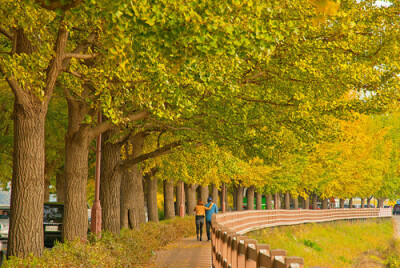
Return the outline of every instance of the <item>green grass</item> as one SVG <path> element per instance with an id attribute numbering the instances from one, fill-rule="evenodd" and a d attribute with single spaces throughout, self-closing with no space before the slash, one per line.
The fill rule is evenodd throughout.
<path id="1" fill-rule="evenodd" d="M 141 225 L 140 229 L 134 230 L 122 230 L 120 235 L 114 236 L 108 233 L 103 233 L 102 238 L 98 239 L 92 236 L 88 241 L 73 241 L 66 243 L 57 245 L 50 250 L 46 248 L 42 257 L 38 257 L 30 256 L 24 259 L 14 257 L 4 263 L 4 267 L 140 267 L 148 262 L 156 250 L 177 239 L 195 235 L 194 217 L 194 216 L 163 221 L 157 224 L 151 222 Z"/>
<path id="2" fill-rule="evenodd" d="M 256 231 L 249 234 L 251 238 L 257 239 L 259 243 L 270 244 L 272 249 L 285 249 L 288 256 L 298 256 L 304 258 L 305 267 L 319 266 L 326 267 L 400 267 L 400 252 L 399 241 L 393 240 L 393 225 L 391 220 L 374 220 L 352 222 L 348 221 L 344 221 L 316 224 L 309 224 L 272 228 Z"/>

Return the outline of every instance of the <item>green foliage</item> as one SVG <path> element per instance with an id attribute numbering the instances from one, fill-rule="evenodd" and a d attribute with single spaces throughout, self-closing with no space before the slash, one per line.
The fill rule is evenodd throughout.
<path id="1" fill-rule="evenodd" d="M 313 249 L 319 252 L 323 250 L 322 249 L 320 246 L 319 247 L 317 243 L 307 239 L 304 239 L 303 241 L 304 245 Z"/>
<path id="2" fill-rule="evenodd" d="M 151 222 L 141 225 L 139 230 L 122 230 L 121 235 L 115 236 L 108 233 L 103 233 L 101 239 L 94 237 L 90 237 L 88 241 L 73 241 L 66 243 L 58 244 L 52 249 L 46 249 L 42 257 L 38 257 L 30 256 L 24 259 L 20 259 L 13 257 L 9 260 L 5 262 L 3 267 L 61 267 L 66 265 L 73 267 L 130 267 L 146 264 L 153 255 L 152 252 L 169 243 L 180 238 L 195 235 L 195 230 L 193 217 L 187 217 L 183 219 L 177 218 L 173 220 L 163 221 L 157 224 Z"/>

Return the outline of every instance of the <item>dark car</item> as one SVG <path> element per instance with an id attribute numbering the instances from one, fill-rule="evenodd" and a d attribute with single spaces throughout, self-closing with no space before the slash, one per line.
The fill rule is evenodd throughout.
<path id="1" fill-rule="evenodd" d="M 44 247 L 53 247 L 56 240 L 57 241 L 62 242 L 62 233 L 63 225 L 62 225 L 64 209 L 64 205 L 60 203 L 44 203 L 43 219 L 44 239 Z"/>
<path id="2" fill-rule="evenodd" d="M 394 215 L 399 214 L 400 214 L 400 204 L 395 204 L 393 208 L 393 214 L 396 214 Z"/>

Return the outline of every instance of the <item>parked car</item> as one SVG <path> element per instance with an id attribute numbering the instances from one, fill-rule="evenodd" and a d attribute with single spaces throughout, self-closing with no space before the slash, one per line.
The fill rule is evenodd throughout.
<path id="1" fill-rule="evenodd" d="M 62 223 L 63 221 L 64 205 L 60 203 L 44 203 L 43 219 L 44 241 L 44 247 L 53 247 L 56 240 L 57 241 L 62 242 L 62 230 L 63 226 Z"/>
<path id="2" fill-rule="evenodd" d="M 7 249 L 8 238 L 9 226 L 10 206 L 0 206 L 0 266 L 1 266 L 6 257 Z"/>
<path id="3" fill-rule="evenodd" d="M 399 214 L 400 214 L 400 204 L 395 204 L 393 208 L 393 214 L 396 214 L 394 215 Z"/>
<path id="4" fill-rule="evenodd" d="M 10 206 L 0 206 L 0 240 L 4 240 L 8 239 L 9 223 Z"/>

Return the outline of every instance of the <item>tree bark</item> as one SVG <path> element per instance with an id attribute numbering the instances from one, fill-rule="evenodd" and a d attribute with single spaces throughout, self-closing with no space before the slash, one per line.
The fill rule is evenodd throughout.
<path id="1" fill-rule="evenodd" d="M 68 33 L 64 26 L 60 26 L 54 48 L 54 55 L 48 66 L 43 90 L 44 94 L 43 98 L 38 98 L 29 84 L 21 84 L 12 76 L 4 76 L 12 90 L 15 97 L 13 114 L 14 122 L 14 139 L 11 202 L 11 210 L 7 256 L 17 256 L 22 258 L 28 256 L 31 252 L 35 257 L 43 254 L 43 214 L 44 192 L 45 148 L 45 120 L 48 109 L 48 105 L 52 97 L 57 78 L 62 69 L 62 62 L 68 37 Z M 32 54 L 35 49 L 25 34 L 23 28 L 15 28 L 12 37 L 12 54 Z M 0 73 L 3 71 L 0 64 Z"/>
<path id="2" fill-rule="evenodd" d="M 298 196 L 294 198 L 293 199 L 294 205 L 294 209 L 297 210 L 299 209 L 299 201 Z"/>
<path id="3" fill-rule="evenodd" d="M 100 186 L 100 197 L 102 209 L 102 229 L 117 235 L 120 231 L 120 197 L 121 175 L 119 171 L 115 169 L 121 159 L 121 145 L 113 143 L 109 140 L 119 131 L 115 130 L 111 130 L 103 133 L 102 144 L 102 148 Z"/>
<path id="4" fill-rule="evenodd" d="M 290 209 L 290 194 L 287 192 L 286 191 L 284 199 L 285 203 L 285 207 L 284 208 L 288 210 Z"/>
<path id="5" fill-rule="evenodd" d="M 45 176 L 44 181 L 44 203 L 49 202 L 50 198 L 50 178 L 49 176 Z"/>
<path id="6" fill-rule="evenodd" d="M 250 210 L 254 210 L 254 196 L 255 188 L 256 187 L 252 186 L 247 189 L 247 209 Z"/>
<path id="7" fill-rule="evenodd" d="M 63 223 L 63 236 L 64 240 L 72 240 L 79 238 L 84 240 L 87 239 L 88 219 L 86 193 L 88 171 L 89 137 L 89 126 L 82 124 L 84 117 L 88 112 L 88 107 L 84 104 L 72 98 L 67 98 L 69 122 L 66 136 L 65 157 L 65 201 Z"/>
<path id="8" fill-rule="evenodd" d="M 258 192 L 256 192 L 256 210 L 262 210 L 262 194 Z"/>
<path id="9" fill-rule="evenodd" d="M 158 212 L 157 203 L 157 188 L 158 180 L 155 178 L 151 178 L 151 176 L 144 177 L 146 177 L 147 187 L 147 199 L 148 215 L 149 221 L 155 222 L 159 222 Z"/>
<path id="10" fill-rule="evenodd" d="M 326 198 L 322 200 L 322 209 L 328 209 L 328 198 L 327 200 Z"/>
<path id="11" fill-rule="evenodd" d="M 221 207 L 222 209 L 222 201 L 221 199 L 219 203 L 218 200 L 219 202 L 218 197 L 219 199 L 218 190 L 218 189 L 213 183 L 212 188 L 212 194 L 211 194 L 213 201 L 217 206 L 217 207 Z"/>
<path id="12" fill-rule="evenodd" d="M 306 199 L 304 199 L 304 209 L 310 209 L 310 196 Z"/>
<path id="13" fill-rule="evenodd" d="M 183 193 L 183 201 L 182 198 L 182 185 L 181 187 L 182 182 L 179 182 L 177 186 L 176 187 L 176 202 L 175 206 L 176 216 L 180 216 L 180 209 L 181 203 L 182 201 L 184 205 L 185 203 L 185 193 Z M 184 189 L 183 190 L 184 192 Z"/>
<path id="14" fill-rule="evenodd" d="M 243 186 L 239 185 L 235 188 L 236 196 L 235 194 L 236 200 L 236 210 L 238 211 L 242 211 L 243 209 Z"/>
<path id="15" fill-rule="evenodd" d="M 138 228 L 141 223 L 145 223 L 146 221 L 144 204 L 143 181 L 143 177 L 142 172 L 139 168 L 137 164 L 134 164 L 130 169 L 126 169 L 123 173 L 121 184 L 121 201 L 120 205 L 121 209 L 121 228 L 130 228 L 134 229 Z M 131 139 L 132 151 L 132 156 L 136 157 L 141 154 L 143 148 L 144 140 L 144 135 L 135 135 L 133 139 Z"/>
<path id="16" fill-rule="evenodd" d="M 267 194 L 266 197 L 266 209 L 269 210 L 273 209 L 272 204 L 272 196 L 271 194 Z"/>
<path id="17" fill-rule="evenodd" d="M 164 215 L 165 219 L 172 219 L 175 217 L 174 200 L 174 187 L 173 182 L 168 180 L 164 180 Z"/>
<path id="18" fill-rule="evenodd" d="M 317 204 L 317 200 L 318 198 L 316 194 L 314 194 L 312 198 L 312 209 L 318 209 Z"/>
<path id="19" fill-rule="evenodd" d="M 8 246 L 7 255 L 12 256 L 25 257 L 32 253 L 37 256 L 43 255 L 43 214 L 44 192 L 44 159 L 45 155 L 44 146 L 44 131 L 45 119 L 47 108 L 40 103 L 32 104 L 32 106 L 24 105 L 16 97 L 14 107 L 14 150 L 12 180 L 11 197 L 11 209 Z"/>
<path id="20" fill-rule="evenodd" d="M 340 208 L 344 208 L 344 205 L 345 199 L 340 198 Z"/>
<path id="21" fill-rule="evenodd" d="M 226 185 L 225 186 L 225 201 L 224 199 L 225 207 L 225 211 L 228 212 L 233 210 L 228 201 L 228 191 Z M 219 190 L 219 198 L 221 206 L 221 210 L 223 209 L 222 205 L 223 201 L 223 192 L 222 188 L 220 192 Z M 233 200 L 233 204 L 235 204 L 235 200 Z"/>
<path id="22" fill-rule="evenodd" d="M 195 215 L 195 212 L 193 211 L 196 205 L 196 194 L 197 184 L 189 185 L 184 184 L 186 185 L 185 189 L 187 204 L 187 208 L 186 213 L 189 215 Z"/>
<path id="23" fill-rule="evenodd" d="M 364 208 L 365 204 L 365 198 L 361 198 L 361 208 Z"/>
<path id="24" fill-rule="evenodd" d="M 370 208 L 371 206 L 371 201 L 372 197 L 368 198 L 367 199 L 367 208 Z"/>
<path id="25" fill-rule="evenodd" d="M 209 189 L 207 184 L 206 186 L 202 186 L 200 187 L 200 191 L 201 199 L 204 203 L 205 205 L 207 202 L 207 201 L 209 194 Z"/>
<path id="26" fill-rule="evenodd" d="M 349 201 L 349 208 L 353 208 L 353 198 L 350 198 Z"/>
<path id="27" fill-rule="evenodd" d="M 379 198 L 378 199 L 378 206 L 379 208 L 383 208 L 384 206 L 384 204 L 385 198 L 381 198 L 383 197 Z"/>
<path id="28" fill-rule="evenodd" d="M 65 175 L 63 171 L 61 171 L 56 174 L 56 188 L 57 202 L 64 203 L 65 201 Z"/>

